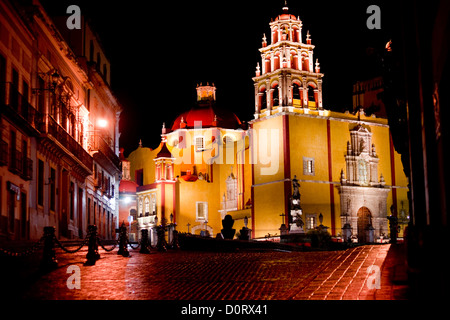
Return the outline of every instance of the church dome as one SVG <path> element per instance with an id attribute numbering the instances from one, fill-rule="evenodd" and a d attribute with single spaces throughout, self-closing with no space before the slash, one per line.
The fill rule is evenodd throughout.
<path id="1" fill-rule="evenodd" d="M 173 123 L 171 130 L 174 131 L 181 128 L 192 129 L 194 128 L 196 122 L 201 122 L 202 128 L 218 127 L 228 129 L 237 129 L 242 127 L 242 123 L 238 117 L 232 112 L 217 106 L 215 100 L 215 86 L 197 86 L 198 98 L 196 106 L 178 116 Z"/>
<path id="2" fill-rule="evenodd" d="M 297 18 L 295 16 L 291 14 L 285 14 L 287 13 L 283 14 L 282 14 L 276 17 L 275 21 L 282 20 L 297 20 Z"/>
<path id="3" fill-rule="evenodd" d="M 123 194 L 124 193 L 132 194 L 136 193 L 136 189 L 138 186 L 138 184 L 133 181 L 129 180 L 121 180 L 119 186 L 119 193 Z"/>
<path id="4" fill-rule="evenodd" d="M 232 112 L 225 109 L 222 109 L 212 105 L 205 108 L 197 106 L 188 111 L 183 113 L 177 117 L 172 126 L 172 131 L 182 128 L 190 129 L 194 128 L 196 122 L 201 122 L 202 128 L 215 127 L 219 127 L 229 129 L 236 129 L 241 128 L 242 124 L 238 117 Z"/>

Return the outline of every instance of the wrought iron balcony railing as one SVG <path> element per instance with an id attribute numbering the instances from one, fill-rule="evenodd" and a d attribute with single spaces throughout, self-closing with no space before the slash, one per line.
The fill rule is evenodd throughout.
<path id="1" fill-rule="evenodd" d="M 18 89 L 11 83 L 0 83 L 0 104 L 2 107 L 2 113 L 6 113 L 11 118 L 15 121 L 30 133 L 37 133 L 37 130 L 40 124 L 43 120 L 42 114 L 35 109 L 28 101 L 27 97 L 19 93 Z"/>
<path id="2" fill-rule="evenodd" d="M 93 167 L 93 159 L 90 155 L 63 127 L 59 125 L 55 119 L 49 115 L 46 115 L 45 120 L 41 123 L 40 130 L 41 132 L 51 136 L 63 146 L 77 159 L 87 168 L 91 171 Z"/>

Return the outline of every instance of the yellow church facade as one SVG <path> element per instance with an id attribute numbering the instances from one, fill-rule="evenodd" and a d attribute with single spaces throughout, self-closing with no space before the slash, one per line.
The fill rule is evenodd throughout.
<path id="1" fill-rule="evenodd" d="M 157 224 L 175 222 L 179 231 L 215 237 L 222 230 L 222 219 L 229 213 L 235 221 L 234 227 L 238 232 L 247 222 L 254 240 L 280 234 L 280 227 L 283 223 L 289 228 L 292 223 L 291 206 L 294 178 L 300 185 L 301 207 L 305 233 L 323 223 L 334 238 L 342 235 L 345 226 L 357 241 L 367 242 L 367 231 L 372 230 L 371 243 L 389 236 L 388 216 L 402 214 L 406 216 L 408 211 L 408 182 L 402 167 L 400 156 L 394 149 L 387 120 L 365 115 L 362 109 L 357 114 L 333 112 L 325 109 L 322 99 L 322 75 L 318 60 L 314 63 L 311 35 L 307 33 L 306 44 L 302 39 L 302 21 L 289 13 L 286 6 L 282 14 L 270 23 L 272 41 L 269 45 L 265 34 L 260 52 L 262 68 L 259 62 L 253 79 L 255 86 L 255 118 L 244 125 L 232 112 L 217 106 L 215 85 L 197 86 L 197 105 L 177 117 L 170 128 L 163 126 L 160 146 L 154 150 L 140 146 L 122 161 L 129 161 L 130 179 L 137 183 L 134 217 L 137 232 L 144 228 L 151 229 Z"/>

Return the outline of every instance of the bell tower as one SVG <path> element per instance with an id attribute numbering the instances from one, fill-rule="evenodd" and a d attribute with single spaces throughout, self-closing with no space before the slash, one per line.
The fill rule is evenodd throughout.
<path id="1" fill-rule="evenodd" d="M 289 9 L 285 2 L 283 13 L 270 22 L 270 45 L 265 33 L 262 40 L 261 62 L 257 64 L 256 75 L 253 79 L 255 88 L 255 120 L 265 115 L 269 116 L 276 112 L 293 111 L 297 108 L 304 109 L 306 114 L 309 109 L 323 111 L 322 90 L 322 79 L 324 75 L 320 71 L 320 65 L 317 59 L 314 65 L 313 51 L 315 46 L 311 44 L 311 36 L 308 31 L 306 37 L 306 43 L 303 42 L 302 31 L 303 25 L 301 19 L 289 13 Z"/>

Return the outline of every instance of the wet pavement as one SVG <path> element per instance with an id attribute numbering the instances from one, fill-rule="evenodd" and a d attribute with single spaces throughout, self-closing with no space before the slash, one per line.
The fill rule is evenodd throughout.
<path id="1" fill-rule="evenodd" d="M 153 250 L 151 254 L 140 254 L 138 250 L 129 249 L 131 256 L 127 258 L 117 254 L 117 248 L 111 253 L 99 248 L 100 258 L 93 267 L 85 265 L 86 260 L 87 246 L 76 253 L 68 254 L 57 248 L 58 268 L 42 275 L 31 267 L 27 268 L 20 262 L 21 267 L 17 268 L 13 265 L 3 265 L 2 273 L 9 272 L 9 276 L 2 279 L 3 292 L 9 299 L 54 300 L 311 300 L 398 300 L 408 299 L 408 290 L 403 245 L 368 245 L 337 251 L 290 252 L 278 250 L 242 250 L 234 252 L 199 252 L 178 250 L 161 253 Z M 37 255 L 34 265 L 41 258 Z"/>

